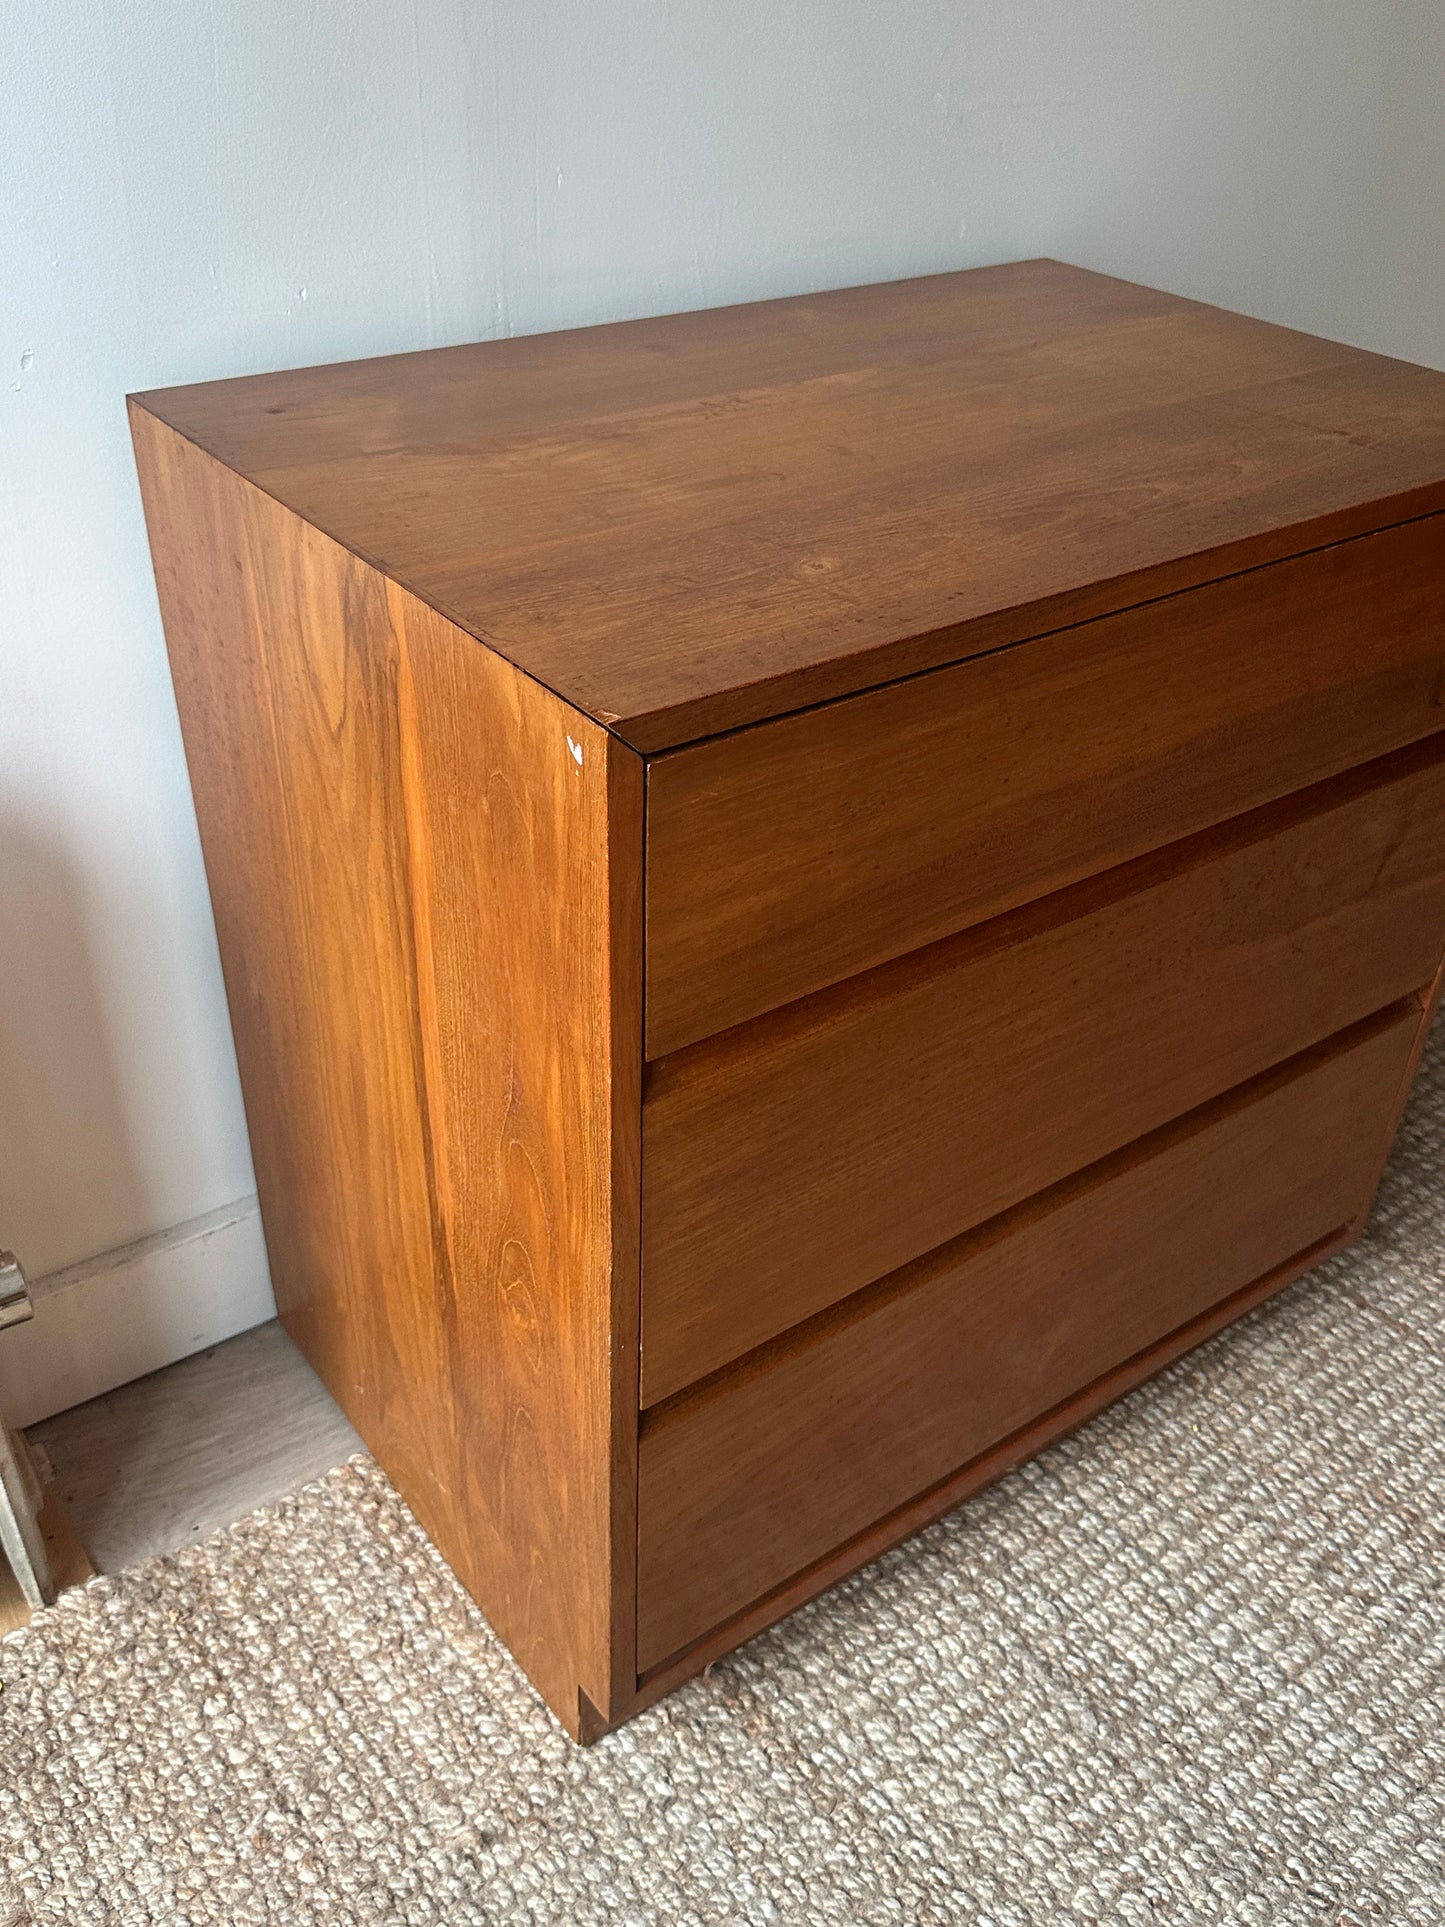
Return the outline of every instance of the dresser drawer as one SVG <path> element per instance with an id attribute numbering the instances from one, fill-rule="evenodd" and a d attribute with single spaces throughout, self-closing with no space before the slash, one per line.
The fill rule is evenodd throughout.
<path id="1" fill-rule="evenodd" d="M 653 758 L 647 778 L 647 1054 L 659 1056 L 1110 866 L 1420 738 L 1445 722 L 1445 518 L 1433 517 L 1262 568 L 837 703 Z"/>
<path id="2" fill-rule="evenodd" d="M 1439 737 L 1110 872 L 652 1066 L 643 1106 L 642 1404 L 651 1404 L 900 1265 L 1429 981 L 1445 934 L 1445 745 Z"/>
<path id="3" fill-rule="evenodd" d="M 1354 1219 L 1368 1203 L 1418 1027 L 1419 1007 L 1412 999 L 960 1238 L 836 1314 L 664 1407 L 644 1424 L 640 1462 L 639 1664 L 652 1667 L 1106 1373 Z"/>

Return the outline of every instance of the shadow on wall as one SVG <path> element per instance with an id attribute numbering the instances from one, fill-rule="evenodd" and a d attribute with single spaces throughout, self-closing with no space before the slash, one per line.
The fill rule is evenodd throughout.
<path id="1" fill-rule="evenodd" d="M 33 1278 L 90 1255 L 113 1242 L 112 1226 L 150 1223 L 149 1201 L 129 1143 L 126 1113 L 110 1045 L 111 1024 L 102 1000 L 87 930 L 84 887 L 61 844 L 38 827 L 0 813 L 0 1242 L 14 1247 Z"/>
<path id="2" fill-rule="evenodd" d="M 193 1217 L 167 1225 L 121 1076 L 137 1071 L 114 994 L 108 998 L 92 921 L 103 893 L 54 833 L 13 811 L 0 811 L 0 1244 L 13 1246 L 36 1284 L 36 1317 L 0 1339 L 0 1406 L 11 1425 L 31 1424 L 274 1317 L 275 1309 L 256 1199 L 250 1190 Z M 160 1078 L 165 1066 L 142 1065 Z"/>

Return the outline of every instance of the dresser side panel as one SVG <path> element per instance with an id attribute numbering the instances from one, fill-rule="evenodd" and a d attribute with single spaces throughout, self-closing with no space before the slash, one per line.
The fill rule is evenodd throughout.
<path id="1" fill-rule="evenodd" d="M 404 705 L 413 707 L 407 812 L 418 901 L 427 1110 L 450 1191 L 442 1208 L 456 1293 L 457 1380 L 465 1427 L 460 1502 L 478 1548 L 473 1590 L 553 1704 L 581 1689 L 576 1736 L 594 1737 L 636 1685 L 634 1590 L 639 1292 L 642 762 L 635 752 L 400 590 L 394 592 L 405 655 Z"/>
<path id="2" fill-rule="evenodd" d="M 131 415 L 161 602 L 221 950 L 273 1275 L 283 1321 L 569 1731 L 581 1735 L 631 1688 L 640 958 L 641 763 L 599 728 L 138 407 Z"/>

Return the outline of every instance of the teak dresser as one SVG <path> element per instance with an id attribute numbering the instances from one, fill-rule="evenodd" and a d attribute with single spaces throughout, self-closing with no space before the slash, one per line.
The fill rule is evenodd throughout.
<path id="1" fill-rule="evenodd" d="M 592 1738 L 1033 1452 L 1347 1242 L 1362 1225 L 1421 1043 L 1445 948 L 1445 376 L 1048 261 L 172 390 L 133 399 L 133 430 L 238 1049 L 276 1294 L 286 1325 L 569 1731 Z"/>

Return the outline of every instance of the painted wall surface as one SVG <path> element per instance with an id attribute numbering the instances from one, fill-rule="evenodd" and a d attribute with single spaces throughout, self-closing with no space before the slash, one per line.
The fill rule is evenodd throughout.
<path id="1" fill-rule="evenodd" d="M 1285 7 L 1244 0 L 731 0 L 410 0 L 52 0 L 11 37 L 0 79 L 0 1236 L 43 1273 L 228 1205 L 253 1185 L 214 943 L 123 416 L 127 389 L 821 288 L 1045 252 L 1404 356 L 1445 366 L 1445 11 L 1436 0 L 1293 0 Z"/>

